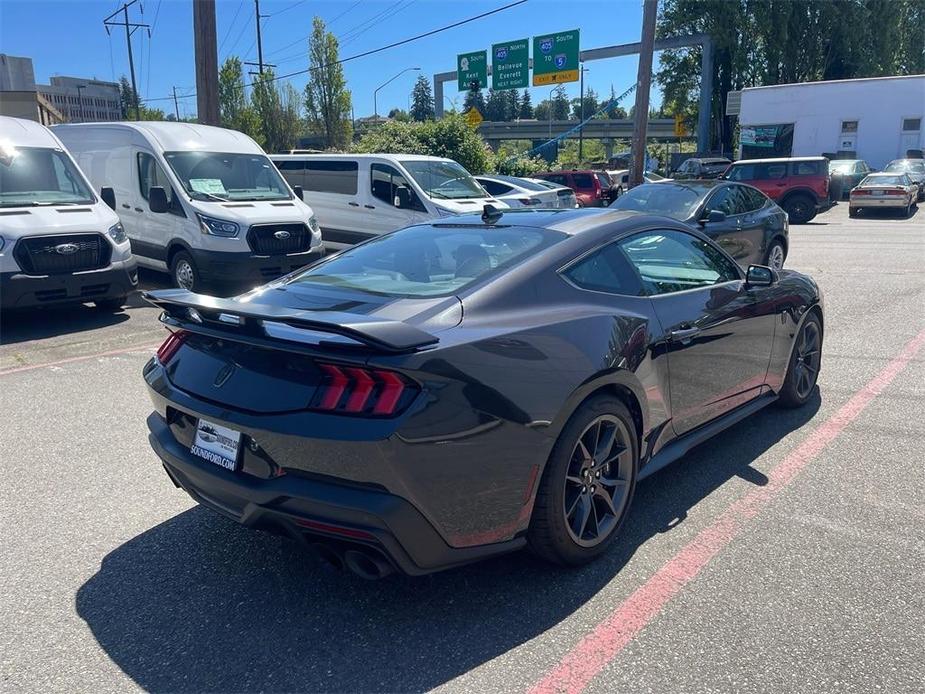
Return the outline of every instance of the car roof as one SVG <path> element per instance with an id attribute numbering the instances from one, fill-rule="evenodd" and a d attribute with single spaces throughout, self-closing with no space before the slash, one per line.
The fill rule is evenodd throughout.
<path id="1" fill-rule="evenodd" d="M 34 121 L 6 116 L 0 116 L 0 139 L 9 141 L 13 147 L 29 147 L 62 148 L 61 144 L 46 127 Z"/>
<path id="2" fill-rule="evenodd" d="M 894 164 L 911 164 L 918 163 L 920 164 L 925 163 L 925 159 L 911 158 L 902 158 L 890 161 L 887 166 Z"/>
<path id="3" fill-rule="evenodd" d="M 433 161 L 438 162 L 455 161 L 448 158 L 427 155 L 407 154 L 385 153 L 366 153 L 356 154 L 330 153 L 313 153 L 287 154 L 274 154 L 268 155 L 274 160 L 288 160 L 325 159 L 348 160 L 358 160 L 378 158 L 397 161 Z"/>
<path id="4" fill-rule="evenodd" d="M 640 213 L 633 211 L 614 210 L 607 208 L 580 208 L 572 209 L 535 210 L 525 209 L 504 210 L 490 226 L 511 226 L 541 228 L 560 232 L 571 236 L 587 230 L 631 218 L 636 219 Z M 483 227 L 487 225 L 479 214 L 468 214 L 428 223 L 437 228 L 444 227 L 478 226 Z"/>
<path id="5" fill-rule="evenodd" d="M 749 159 L 738 160 L 732 163 L 736 165 L 741 164 L 768 163 L 785 163 L 789 162 L 818 161 L 828 161 L 826 157 L 818 156 L 814 156 L 812 157 L 791 157 L 771 158 Z"/>
<path id="6" fill-rule="evenodd" d="M 732 161 L 728 158 L 716 157 L 694 157 L 689 160 L 697 161 L 703 163 L 729 163 Z"/>
<path id="7" fill-rule="evenodd" d="M 163 151 L 203 151 L 254 154 L 264 154 L 263 150 L 252 138 L 238 131 L 224 128 L 193 123 L 160 121 L 144 121 L 134 122 L 109 122 L 68 124 L 55 126 L 54 130 L 63 132 L 68 131 L 78 132 L 90 129 L 98 129 L 132 131 L 141 135 L 147 140 L 156 142 Z"/>

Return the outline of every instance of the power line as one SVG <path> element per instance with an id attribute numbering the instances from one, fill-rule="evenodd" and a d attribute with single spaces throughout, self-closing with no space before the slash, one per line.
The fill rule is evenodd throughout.
<path id="1" fill-rule="evenodd" d="M 476 21 L 526 3 L 529 0 L 516 0 L 505 5 L 459 21 L 377 48 L 362 52 L 321 66 L 309 68 L 273 77 L 264 81 L 277 81 L 323 69 L 355 60 L 388 50 Z M 148 100 L 148 102 L 155 101 L 172 100 L 172 95 Z M 255 83 L 248 83 L 245 87 L 253 86 Z"/>
<path id="2" fill-rule="evenodd" d="M 227 52 L 226 52 L 224 57 L 226 58 L 233 53 L 235 48 L 238 44 L 253 20 L 253 17 L 248 17 L 248 20 L 245 22 L 235 40 Z"/>
<path id="3" fill-rule="evenodd" d="M 399 13 L 404 11 L 411 7 L 417 0 L 409 0 L 407 4 L 402 7 L 397 7 L 391 12 L 379 18 L 377 22 L 370 24 L 364 28 L 355 32 L 347 39 L 341 43 L 341 46 L 346 45 L 353 42 L 363 34 Z"/>
<path id="4" fill-rule="evenodd" d="M 273 17 L 288 11 L 305 3 L 308 0 L 299 0 L 299 1 L 283 9 L 265 16 L 269 17 Z"/>
<path id="5" fill-rule="evenodd" d="M 328 22 L 326 23 L 329 28 L 332 24 L 340 19 L 349 12 L 358 6 L 363 0 L 358 0 L 347 9 Z"/>
<path id="6" fill-rule="evenodd" d="M 233 19 L 231 23 L 228 27 L 224 36 L 219 46 L 219 53 L 221 53 L 222 49 L 236 22 L 244 3 L 244 0 L 240 0 L 239 4 L 237 8 Z"/>

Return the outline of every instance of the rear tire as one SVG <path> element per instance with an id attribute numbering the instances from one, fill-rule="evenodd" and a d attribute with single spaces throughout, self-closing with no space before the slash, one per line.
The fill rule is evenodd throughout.
<path id="1" fill-rule="evenodd" d="M 173 256 L 170 267 L 172 283 L 178 288 L 185 289 L 196 292 L 201 289 L 202 282 L 198 271 L 192 258 L 188 252 L 184 251 L 179 251 Z"/>
<path id="2" fill-rule="evenodd" d="M 782 207 L 788 214 L 790 222 L 797 224 L 804 224 L 809 222 L 816 216 L 815 205 L 813 201 L 808 195 L 802 194 L 794 194 L 783 201 Z"/>
<path id="3" fill-rule="evenodd" d="M 821 365 L 822 333 L 821 321 L 814 312 L 806 318 L 796 337 L 784 383 L 777 402 L 784 407 L 793 408 L 802 406 L 809 400 L 815 387 Z"/>
<path id="4" fill-rule="evenodd" d="M 764 265 L 768 266 L 775 270 L 782 270 L 786 257 L 786 250 L 782 242 L 778 239 L 774 239 L 769 247 L 764 259 Z"/>
<path id="5" fill-rule="evenodd" d="M 854 218 L 858 218 L 860 215 L 860 208 L 854 207 L 850 207 L 849 205 L 849 217 Z"/>
<path id="6" fill-rule="evenodd" d="M 625 405 L 615 397 L 601 395 L 586 401 L 572 416 L 561 433 L 551 453 L 541 480 L 527 537 L 530 549 L 538 556 L 550 562 L 568 566 L 578 566 L 591 561 L 606 551 L 617 535 L 631 505 L 638 469 L 638 444 L 634 420 Z"/>

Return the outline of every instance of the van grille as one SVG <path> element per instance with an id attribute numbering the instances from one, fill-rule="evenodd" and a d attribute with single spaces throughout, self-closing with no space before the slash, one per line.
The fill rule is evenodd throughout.
<path id="1" fill-rule="evenodd" d="M 305 224 L 296 223 L 294 224 L 276 224 L 254 225 L 249 228 L 247 235 L 247 241 L 252 251 L 258 255 L 282 255 L 310 251 L 311 241 L 311 234 Z"/>
<path id="2" fill-rule="evenodd" d="M 13 256 L 25 274 L 39 275 L 60 274 L 100 269 L 106 267 L 110 263 L 111 247 L 100 234 L 89 233 L 52 236 L 27 237 L 19 240 L 14 248 Z"/>

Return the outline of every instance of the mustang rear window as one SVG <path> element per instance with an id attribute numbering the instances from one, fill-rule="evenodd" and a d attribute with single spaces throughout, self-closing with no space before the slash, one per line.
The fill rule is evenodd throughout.
<path id="1" fill-rule="evenodd" d="M 403 229 L 368 242 L 315 265 L 290 279 L 287 284 L 308 288 L 312 285 L 322 285 L 360 291 L 378 295 L 408 297 L 426 297 L 453 294 L 476 281 L 501 272 L 506 268 L 554 244 L 565 237 L 563 233 L 537 228 L 511 227 L 452 227 L 424 225 Z"/>

